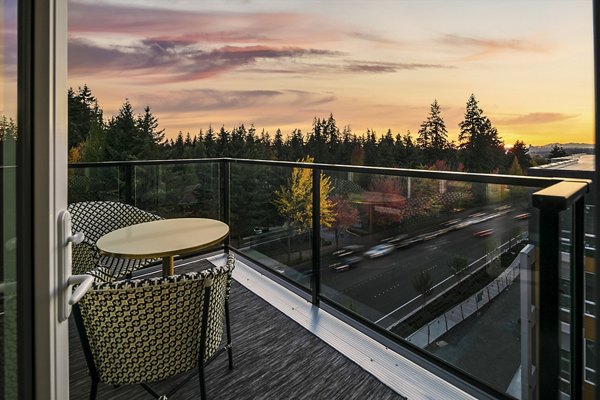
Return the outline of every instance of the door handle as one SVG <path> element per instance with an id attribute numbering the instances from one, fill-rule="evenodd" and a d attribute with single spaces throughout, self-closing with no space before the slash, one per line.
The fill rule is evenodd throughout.
<path id="1" fill-rule="evenodd" d="M 76 304 L 87 292 L 91 287 L 94 281 L 94 277 L 90 275 L 84 274 L 86 275 L 71 275 L 68 280 L 68 284 L 69 286 L 78 284 L 79 285 L 72 293 L 68 302 L 69 306 Z"/>
<path id="2" fill-rule="evenodd" d="M 71 227 L 71 214 L 66 210 L 59 212 L 58 223 L 58 254 L 59 260 L 58 269 L 58 285 L 59 289 L 58 304 L 58 315 L 60 323 L 66 321 L 70 316 L 72 305 L 76 304 L 87 292 L 92 286 L 94 279 L 91 275 L 72 275 L 72 248 L 73 244 L 79 244 L 85 239 L 85 235 L 80 232 L 73 234 Z M 74 291 L 70 290 L 73 285 L 78 285 Z"/>

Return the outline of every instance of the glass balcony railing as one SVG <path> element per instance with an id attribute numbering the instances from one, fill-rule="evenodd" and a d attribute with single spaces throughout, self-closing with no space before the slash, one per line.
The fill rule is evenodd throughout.
<path id="1" fill-rule="evenodd" d="M 332 310 L 369 329 L 373 336 L 388 339 L 425 361 L 438 365 L 468 383 L 493 395 L 529 399 L 538 388 L 531 381 L 546 382 L 543 368 L 530 375 L 534 365 L 545 362 L 544 354 L 538 353 L 538 331 L 544 324 L 531 309 L 546 311 L 543 302 L 552 297 L 556 315 L 553 320 L 556 337 L 544 337 L 545 342 L 556 340 L 556 368 L 551 370 L 565 395 L 579 395 L 570 388 L 574 379 L 581 380 L 583 339 L 568 328 L 580 329 L 584 302 L 579 291 L 583 291 L 582 237 L 575 236 L 584 218 L 581 199 L 574 205 L 580 193 L 571 193 L 564 210 L 549 210 L 544 200 L 533 208 L 532 193 L 559 183 L 557 179 L 316 164 L 229 159 L 146 161 L 71 164 L 69 172 L 69 202 L 115 200 L 129 203 L 164 217 L 208 217 L 222 220 L 230 225 L 230 235 L 226 247 L 276 277 L 316 305 L 326 304 Z M 551 229 L 573 232 L 568 240 L 558 241 L 547 257 L 538 258 L 532 246 L 546 246 Z M 554 293 L 542 286 L 544 281 L 557 286 Z M 556 267 L 553 274 L 545 270 Z"/>

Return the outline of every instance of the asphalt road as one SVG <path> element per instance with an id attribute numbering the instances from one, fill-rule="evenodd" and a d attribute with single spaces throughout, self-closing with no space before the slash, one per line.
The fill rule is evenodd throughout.
<path id="1" fill-rule="evenodd" d="M 350 308 L 373 321 L 377 321 L 397 309 L 393 317 L 400 318 L 403 310 L 418 294 L 413 285 L 413 278 L 423 270 L 429 270 L 435 286 L 452 275 L 447 264 L 452 257 L 459 255 L 465 257 L 471 263 L 516 235 L 528 230 L 528 220 L 518 220 L 513 217 L 526 211 L 513 209 L 511 212 L 443 234 L 433 239 L 416 244 L 410 247 L 398 249 L 388 255 L 374 259 L 365 258 L 347 271 L 337 272 L 327 266 L 336 261 L 336 257 L 330 254 L 323 256 L 321 281 L 323 294 L 344 306 Z M 376 244 L 371 237 L 364 237 L 364 251 Z M 476 237 L 474 233 L 493 228 L 493 233 L 486 237 Z M 310 263 L 306 261 L 306 265 L 298 265 L 293 268 L 299 270 L 310 270 Z"/>
<path id="2" fill-rule="evenodd" d="M 357 304 L 363 305 L 364 309 L 360 310 L 368 319 L 377 320 L 418 296 L 412 282 L 422 269 L 430 271 L 435 286 L 451 275 L 447 262 L 455 256 L 459 255 L 468 259 L 470 263 L 478 259 L 508 240 L 511 235 L 515 236 L 516 231 L 523 232 L 528 229 L 527 220 L 514 220 L 515 212 L 447 233 L 429 241 L 423 242 L 408 248 L 398 249 L 391 254 L 377 259 L 366 259 L 348 271 L 336 272 L 327 268 L 323 268 L 322 279 L 323 285 L 352 299 Z M 475 237 L 475 233 L 486 229 L 494 229 L 493 234 L 487 237 Z"/>

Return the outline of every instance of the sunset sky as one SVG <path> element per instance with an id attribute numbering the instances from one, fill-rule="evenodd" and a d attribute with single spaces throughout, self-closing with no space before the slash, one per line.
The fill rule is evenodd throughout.
<path id="1" fill-rule="evenodd" d="M 359 135 L 369 128 L 382 135 L 389 127 L 393 133 L 417 132 L 434 99 L 438 99 L 451 139 L 455 140 L 468 96 L 473 93 L 507 145 L 518 139 L 536 145 L 554 142 L 593 142 L 593 45 L 591 0 L 476 0 L 460 1 L 396 0 L 344 1 L 132 0 L 125 2 L 72 0 L 69 4 L 69 84 L 74 87 L 88 83 L 107 116 L 113 115 L 128 97 L 138 113 L 149 104 L 170 138 L 180 131 L 194 133 L 209 126 L 230 128 L 241 123 L 274 132 L 278 127 L 286 134 L 296 127 L 308 132 L 314 116 L 323 117 L 333 113 L 340 127 L 348 125 Z"/>

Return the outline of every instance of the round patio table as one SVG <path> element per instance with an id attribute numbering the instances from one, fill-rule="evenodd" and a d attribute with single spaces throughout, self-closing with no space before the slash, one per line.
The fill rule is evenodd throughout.
<path id="1" fill-rule="evenodd" d="M 97 241 L 96 246 L 101 253 L 113 257 L 129 259 L 139 259 L 162 258 L 163 262 L 163 276 L 174 275 L 174 256 L 186 254 L 202 250 L 211 247 L 226 238 L 229 232 L 228 225 L 218 220 L 199 218 L 180 218 L 178 219 L 167 219 L 137 224 L 116 230 L 103 236 Z"/>

